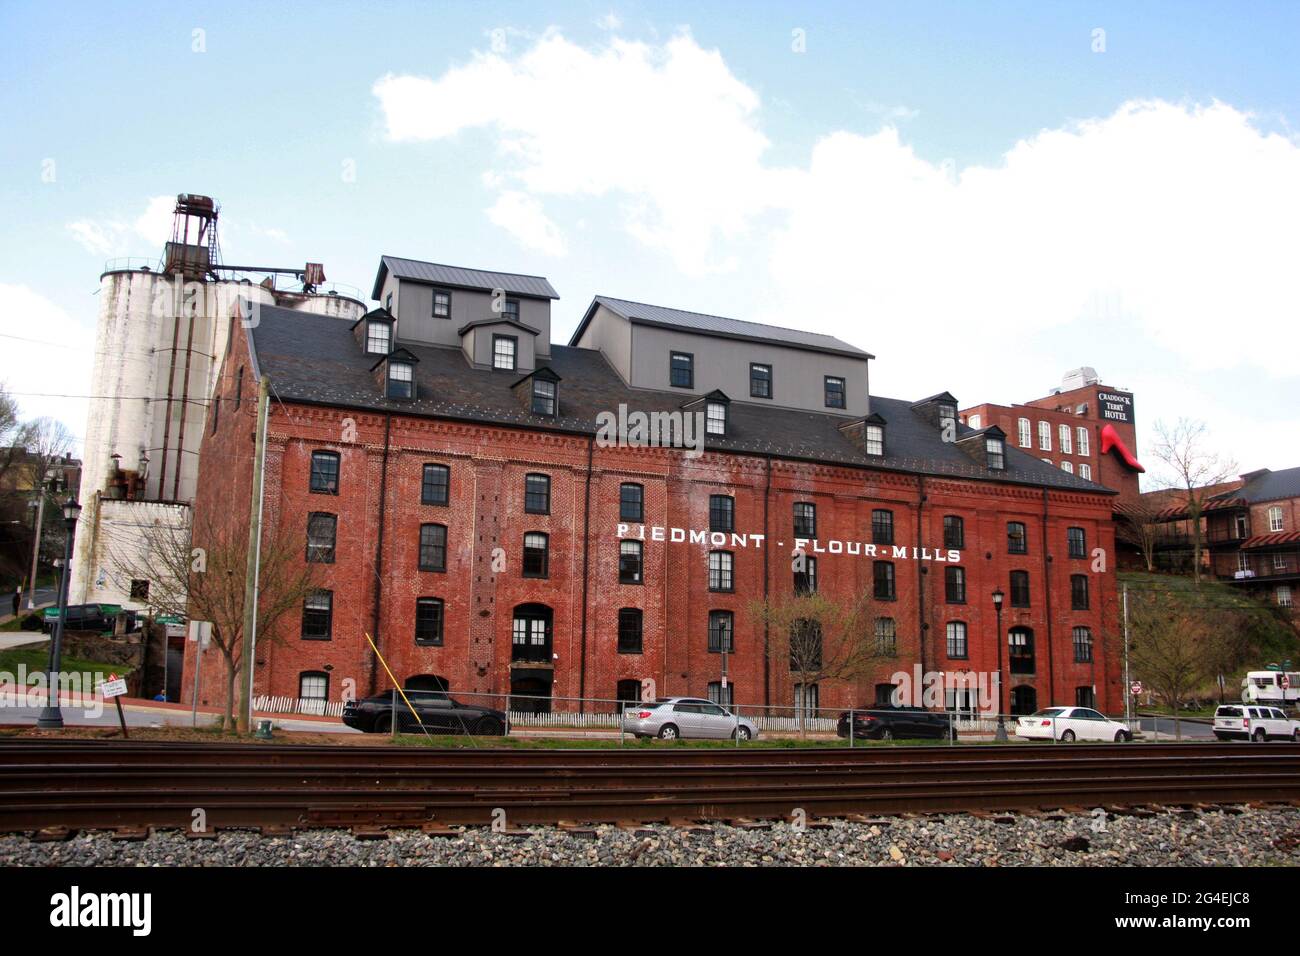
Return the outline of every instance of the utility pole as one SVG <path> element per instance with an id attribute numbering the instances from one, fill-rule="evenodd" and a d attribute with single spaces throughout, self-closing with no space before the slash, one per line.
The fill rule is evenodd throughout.
<path id="1" fill-rule="evenodd" d="M 1131 706 L 1132 702 L 1131 681 L 1129 667 L 1129 637 L 1128 614 L 1128 585 L 1126 581 L 1122 588 L 1122 615 L 1124 658 L 1124 685 L 1122 689 L 1124 694 L 1126 724 L 1131 726 Z"/>
<path id="2" fill-rule="evenodd" d="M 236 728 L 245 734 L 251 729 L 253 676 L 255 665 L 255 654 L 263 488 L 267 419 L 269 407 L 269 380 L 264 374 L 259 381 L 250 510 L 249 540 L 244 602 L 244 618 L 241 646 L 242 673 L 240 683 L 239 707 L 236 719 Z"/>

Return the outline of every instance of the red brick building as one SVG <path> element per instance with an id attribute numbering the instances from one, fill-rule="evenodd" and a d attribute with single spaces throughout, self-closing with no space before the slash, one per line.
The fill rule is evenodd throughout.
<path id="1" fill-rule="evenodd" d="M 897 671 L 996 672 L 1001 640 L 1006 703 L 1016 712 L 1083 701 L 1114 712 L 1121 704 L 1113 555 L 1112 491 L 1044 463 L 991 428 L 957 423 L 957 400 L 945 393 L 915 402 L 868 394 L 869 355 L 833 338 L 597 296 L 567 347 L 549 343 L 550 284 L 535 277 L 479 272 L 385 257 L 373 296 L 386 304 L 355 323 L 264 306 L 248 331 L 236 323 L 205 440 L 197 508 L 243 527 L 248 519 L 257 376 L 271 380 L 263 520 L 304 535 L 303 559 L 321 563 L 321 593 L 257 643 L 255 693 L 335 699 L 386 690 L 390 683 L 362 635 L 370 633 L 400 681 L 459 692 L 510 695 L 557 709 L 579 709 L 565 698 L 638 699 L 641 694 L 708 696 L 747 705 L 840 707 L 875 702 Z M 877 646 L 893 651 L 873 675 L 801 690 L 752 613 L 754 602 L 793 594 L 798 585 L 851 601 L 867 594 Z M 677 447 L 647 446 L 634 421 L 638 411 L 677 420 Z M 210 651 L 199 699 L 220 700 L 219 669 Z M 799 538 L 812 561 L 797 581 L 790 562 Z M 999 636 L 992 593 L 1006 594 Z M 195 646 L 188 645 L 187 696 Z M 728 688 L 721 688 L 724 644 Z"/>

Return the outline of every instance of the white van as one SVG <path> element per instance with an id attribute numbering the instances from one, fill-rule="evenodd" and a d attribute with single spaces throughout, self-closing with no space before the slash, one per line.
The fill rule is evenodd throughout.
<path id="1" fill-rule="evenodd" d="M 1289 718 L 1279 707 L 1242 705 L 1219 705 L 1214 716 L 1213 732 L 1218 740 L 1244 739 L 1260 742 L 1267 740 L 1289 740 L 1300 742 L 1300 721 Z"/>
<path id="2" fill-rule="evenodd" d="M 1241 698 L 1244 703 L 1265 703 L 1277 705 L 1296 705 L 1300 700 L 1300 672 L 1287 672 L 1267 670 L 1250 672 L 1242 680 L 1241 686 L 1242 690 Z"/>

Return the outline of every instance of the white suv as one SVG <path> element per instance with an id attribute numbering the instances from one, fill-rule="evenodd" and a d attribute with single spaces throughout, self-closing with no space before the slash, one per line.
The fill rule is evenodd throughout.
<path id="1" fill-rule="evenodd" d="M 1261 743 L 1267 739 L 1300 741 L 1300 720 L 1289 718 L 1283 710 L 1277 707 L 1249 704 L 1220 705 L 1215 712 L 1213 731 L 1218 740 L 1247 739 Z"/>

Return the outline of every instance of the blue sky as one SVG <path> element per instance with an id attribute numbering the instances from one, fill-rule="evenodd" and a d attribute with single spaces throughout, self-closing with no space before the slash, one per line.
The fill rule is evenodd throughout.
<path id="1" fill-rule="evenodd" d="M 1274 436 L 1294 433 L 1298 302 L 1294 275 L 1300 205 L 1300 5 L 1152 3 L 539 4 L 26 4 L 0 5 L 0 105 L 7 133 L 0 142 L 0 332 L 61 343 L 59 347 L 0 337 L 0 376 L 17 392 L 50 391 L 50 366 L 85 383 L 100 268 L 110 256 L 158 256 L 159 198 L 191 190 L 220 200 L 225 261 L 292 266 L 322 260 L 330 279 L 369 291 L 380 253 L 546 275 L 559 290 L 554 336 L 564 341 L 595 292 L 835 333 L 876 354 L 873 389 L 906 398 L 949 388 L 965 403 L 1035 399 L 1075 365 L 1094 365 L 1109 384 L 1135 390 L 1141 438 L 1156 418 L 1199 417 L 1241 469 L 1300 465 Z M 85 403 L 20 395 L 27 414 L 56 414 L 82 435 Z"/>

